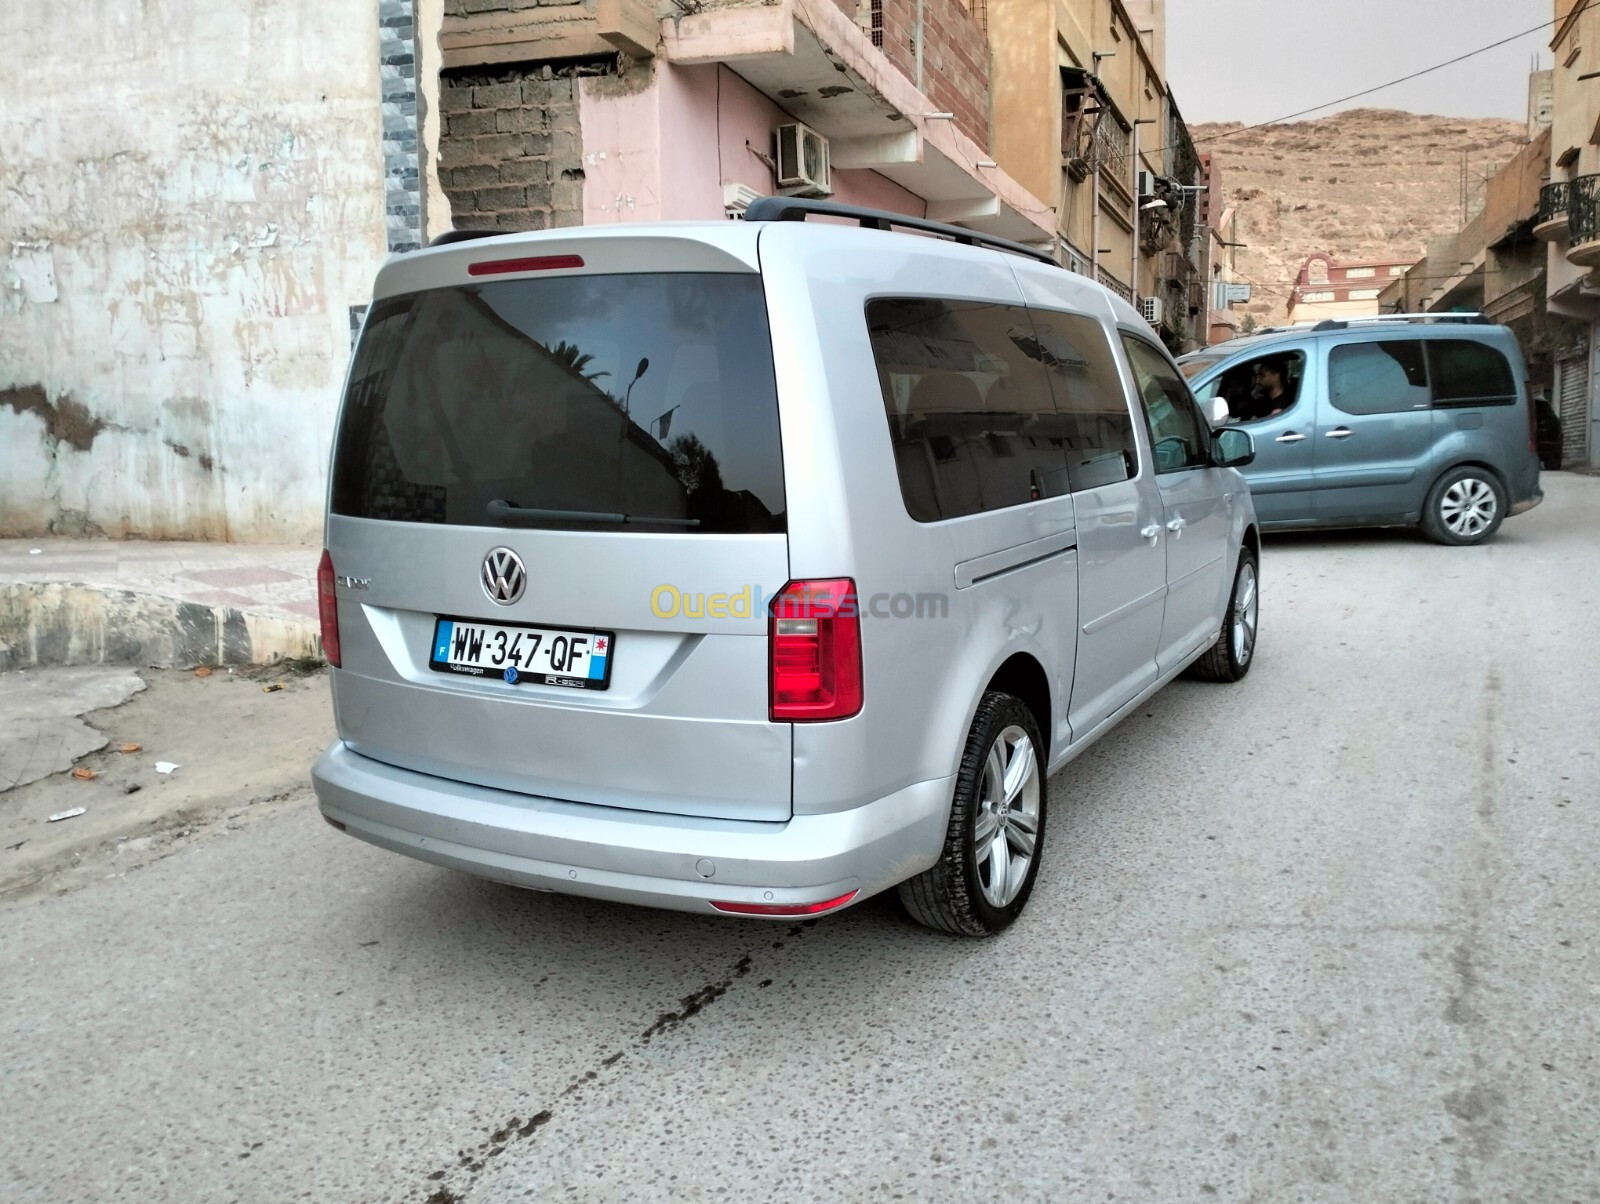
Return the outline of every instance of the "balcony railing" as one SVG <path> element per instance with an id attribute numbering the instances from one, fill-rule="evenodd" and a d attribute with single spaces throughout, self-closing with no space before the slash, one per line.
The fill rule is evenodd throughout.
<path id="1" fill-rule="evenodd" d="M 1571 262 L 1581 266 L 1600 266 L 1600 174 L 1579 177 L 1571 181 L 1567 259 Z"/>
<path id="2" fill-rule="evenodd" d="M 1547 241 L 1557 241 L 1567 238 L 1569 230 L 1569 213 L 1572 191 L 1570 181 L 1555 181 L 1540 189 L 1539 208 L 1533 231 L 1535 237 Z"/>
<path id="3" fill-rule="evenodd" d="M 1569 181 L 1556 181 L 1541 187 L 1538 217 L 1538 223 L 1542 224 L 1563 217 L 1567 214 L 1570 203 L 1571 189 Z"/>

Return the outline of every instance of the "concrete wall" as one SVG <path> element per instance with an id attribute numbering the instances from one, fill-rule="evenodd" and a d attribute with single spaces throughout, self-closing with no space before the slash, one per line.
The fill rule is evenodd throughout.
<path id="1" fill-rule="evenodd" d="M 0 228 L 0 535 L 103 531 L 109 535 L 307 542 L 318 539 L 331 426 L 350 345 L 351 308 L 364 303 L 385 248 L 376 0 L 166 0 L 158 7 L 131 0 L 83 0 L 80 4 L 8 4 L 6 68 L 0 75 L 0 163 L 6 189 Z"/>

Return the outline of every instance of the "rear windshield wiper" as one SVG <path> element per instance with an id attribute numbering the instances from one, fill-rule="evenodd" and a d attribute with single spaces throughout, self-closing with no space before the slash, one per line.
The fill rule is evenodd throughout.
<path id="1" fill-rule="evenodd" d="M 499 521 L 537 521 L 541 520 L 579 523 L 661 525 L 696 527 L 700 525 L 700 520 L 690 518 L 658 517 L 578 510 L 521 507 L 507 501 L 495 500 L 489 502 L 486 508 L 489 518 Z"/>

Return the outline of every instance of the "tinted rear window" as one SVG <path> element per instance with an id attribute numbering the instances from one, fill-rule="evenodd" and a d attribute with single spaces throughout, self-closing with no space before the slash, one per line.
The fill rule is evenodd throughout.
<path id="1" fill-rule="evenodd" d="M 930 522 L 1019 505 L 1069 492 L 1065 439 L 1067 426 L 1056 409 L 1032 322 L 1026 309 L 988 303 L 916 298 L 872 300 L 865 308 L 905 505 L 912 519 Z"/>
<path id="2" fill-rule="evenodd" d="M 1511 367 L 1506 357 L 1495 348 L 1476 341 L 1439 339 L 1427 341 L 1427 349 L 1435 406 L 1504 405 L 1516 400 L 1516 385 Z"/>
<path id="3" fill-rule="evenodd" d="M 740 533 L 783 531 L 784 491 L 775 380 L 763 289 L 755 275 L 685 273 L 564 277 L 496 282 L 421 292 L 374 302 L 358 347 L 336 439 L 331 508 L 340 515 L 421 523 Z"/>

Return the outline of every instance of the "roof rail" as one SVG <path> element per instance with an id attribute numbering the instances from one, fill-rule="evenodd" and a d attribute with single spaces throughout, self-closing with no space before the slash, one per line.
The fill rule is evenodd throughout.
<path id="1" fill-rule="evenodd" d="M 1251 337 L 1263 335 L 1294 332 L 1298 331 L 1303 332 L 1317 328 L 1317 323 L 1303 322 L 1262 327 L 1258 327 L 1247 334 L 1242 334 L 1236 337 Z"/>
<path id="2" fill-rule="evenodd" d="M 896 227 L 938 236 L 967 245 L 984 247 L 1030 258 L 1056 267 L 1060 266 L 1050 254 L 1019 243 L 960 227 L 894 213 L 833 202 L 784 197 L 763 197 L 750 203 L 744 214 L 744 220 L 761 222 L 804 221 L 809 215 L 855 220 L 863 229 L 888 230 Z"/>
<path id="3" fill-rule="evenodd" d="M 1316 331 L 1345 329 L 1353 325 L 1379 324 L 1389 322 L 1400 322 L 1426 324 L 1439 323 L 1492 324 L 1481 312 L 1435 312 L 1431 313 L 1384 314 L 1343 319 L 1327 319 L 1319 322 L 1311 328 Z"/>
<path id="4" fill-rule="evenodd" d="M 516 232 L 507 230 L 453 229 L 442 233 L 429 241 L 427 246 L 434 247 L 460 242 L 497 236 Z"/>

